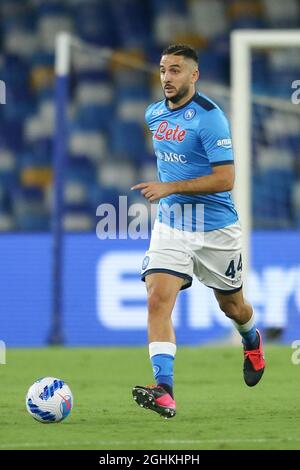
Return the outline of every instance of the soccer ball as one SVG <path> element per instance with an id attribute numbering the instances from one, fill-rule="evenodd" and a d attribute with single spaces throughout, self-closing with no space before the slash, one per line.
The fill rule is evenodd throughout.
<path id="1" fill-rule="evenodd" d="M 26 396 L 26 406 L 27 410 L 32 417 L 42 423 L 48 423 L 59 422 L 65 419 L 70 413 L 73 406 L 73 398 L 71 390 L 65 382 L 58 378 L 50 377 L 45 377 L 38 380 L 31 385 Z"/>

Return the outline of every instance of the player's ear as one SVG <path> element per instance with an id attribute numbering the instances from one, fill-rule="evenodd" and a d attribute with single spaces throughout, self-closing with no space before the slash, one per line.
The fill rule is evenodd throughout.
<path id="1" fill-rule="evenodd" d="M 195 67 L 192 74 L 192 83 L 196 83 L 199 78 L 199 69 L 196 67 Z"/>

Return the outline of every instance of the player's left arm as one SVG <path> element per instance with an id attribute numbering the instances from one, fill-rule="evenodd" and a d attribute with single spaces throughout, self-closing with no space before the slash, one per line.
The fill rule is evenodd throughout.
<path id="1" fill-rule="evenodd" d="M 201 177 L 185 182 L 185 187 L 177 186 L 177 190 L 185 194 L 207 194 L 219 192 L 231 191 L 233 188 L 235 175 L 231 136 L 228 121 L 224 114 L 218 107 L 206 113 L 203 117 L 203 123 L 198 133 L 210 164 L 212 173 L 209 175 Z"/>

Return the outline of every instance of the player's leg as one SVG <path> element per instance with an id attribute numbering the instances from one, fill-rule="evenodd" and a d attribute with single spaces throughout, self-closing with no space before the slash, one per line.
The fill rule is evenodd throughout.
<path id="1" fill-rule="evenodd" d="M 244 346 L 244 377 L 245 383 L 249 386 L 253 386 L 257 384 L 263 375 L 265 364 L 264 355 L 262 345 L 262 338 L 255 324 L 254 314 L 251 305 L 246 302 L 244 298 L 242 289 L 230 294 L 230 291 L 222 291 L 218 289 L 214 289 L 215 295 L 221 309 L 227 317 L 231 319 L 234 325 L 242 337 L 242 341 Z"/>
<path id="2" fill-rule="evenodd" d="M 177 295 L 185 280 L 174 275 L 159 272 L 157 273 L 153 273 L 146 276 L 147 299 L 148 305 L 148 335 L 149 343 L 156 342 L 170 342 L 175 344 L 175 335 L 171 317 Z"/>
<path id="3" fill-rule="evenodd" d="M 173 367 L 176 350 L 175 337 L 171 316 L 178 292 L 182 289 L 188 288 L 192 284 L 193 266 L 193 260 L 185 239 L 183 232 L 174 229 L 156 220 L 152 233 L 150 245 L 142 264 L 141 279 L 146 282 L 148 302 L 148 325 L 149 353 L 156 385 L 152 387 L 145 387 L 137 386 L 132 389 L 133 397 L 139 405 L 152 410 L 167 418 L 174 416 L 176 412 L 173 394 Z"/>
<path id="4" fill-rule="evenodd" d="M 177 295 L 185 280 L 172 274 L 160 273 L 147 274 L 146 279 L 148 306 L 148 325 L 149 353 L 153 371 L 156 386 L 152 387 L 135 386 L 133 390 L 133 396 L 139 405 L 146 408 L 149 408 L 167 418 L 175 416 L 176 410 L 176 406 L 173 393 L 173 374 L 174 361 L 176 350 L 176 343 L 174 330 L 171 317 Z"/>
<path id="5" fill-rule="evenodd" d="M 194 271 L 199 280 L 207 286 L 213 288 L 221 310 L 231 319 L 241 335 L 244 346 L 244 379 L 247 385 L 252 386 L 257 384 L 263 373 L 265 365 L 262 348 L 262 342 L 260 334 L 256 328 L 252 307 L 244 300 L 242 286 L 241 228 L 238 222 L 230 226 L 209 232 L 205 232 L 203 245 L 200 250 L 194 249 L 194 261 L 195 267 Z"/>
<path id="6" fill-rule="evenodd" d="M 149 352 L 156 384 L 165 388 L 173 398 L 173 366 L 176 350 L 176 343 L 174 330 L 171 317 L 177 295 L 183 284 L 183 279 L 166 273 L 155 273 L 147 276 L 146 280 L 148 304 L 148 330 Z"/>
<path id="7" fill-rule="evenodd" d="M 243 343 L 250 349 L 254 348 L 257 344 L 257 337 L 253 310 L 250 304 L 245 301 L 242 288 L 238 292 L 230 293 L 230 290 L 224 291 L 214 289 L 214 293 L 219 305 L 220 309 L 224 312 L 227 317 L 231 319 L 234 325 L 241 335 L 243 339 Z"/>

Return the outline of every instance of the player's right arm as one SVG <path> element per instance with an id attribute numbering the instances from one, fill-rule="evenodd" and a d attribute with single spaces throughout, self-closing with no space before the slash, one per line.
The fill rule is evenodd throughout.
<path id="1" fill-rule="evenodd" d="M 194 179 L 171 182 L 170 187 L 171 194 L 211 194 L 219 192 L 231 191 L 233 188 L 235 175 L 234 166 L 232 163 L 230 164 L 219 165 L 212 167 L 212 173 L 209 175 L 199 177 Z"/>

